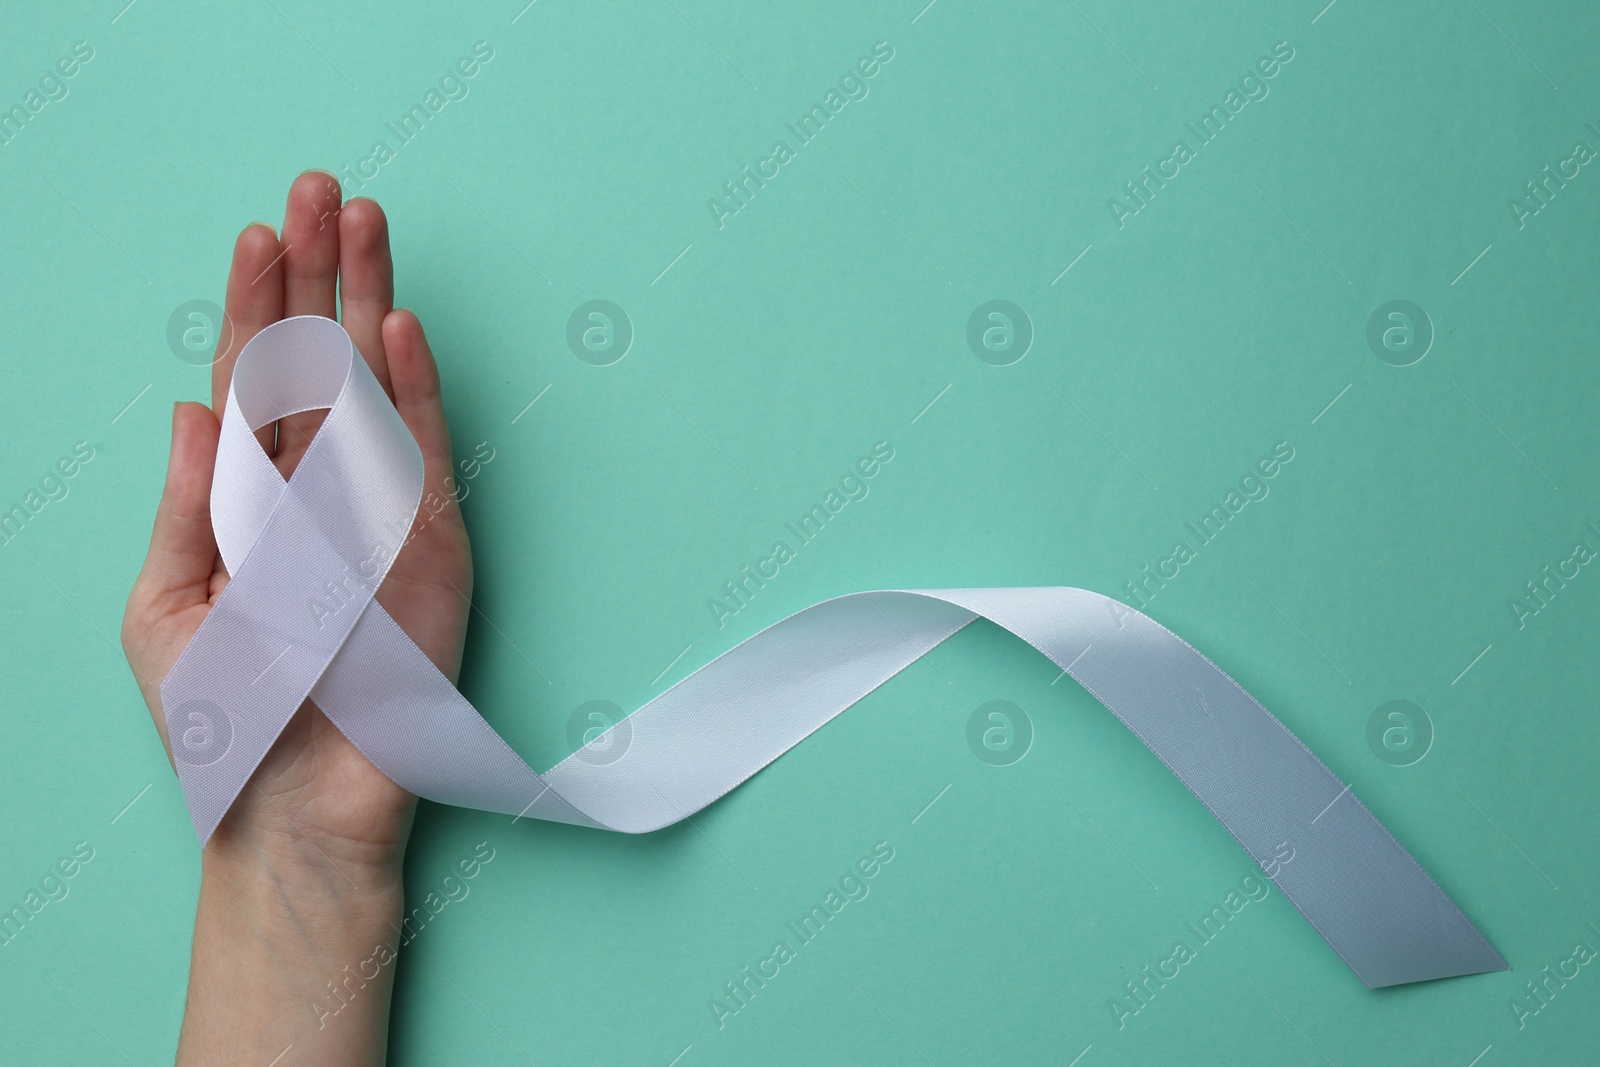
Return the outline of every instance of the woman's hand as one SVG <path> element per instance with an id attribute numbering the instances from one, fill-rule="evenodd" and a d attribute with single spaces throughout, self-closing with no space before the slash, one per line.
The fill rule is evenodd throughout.
<path id="1" fill-rule="evenodd" d="M 266 1064 L 290 1042 L 305 1050 L 293 1062 L 368 1063 L 374 1037 L 381 1063 L 390 977 L 349 1000 L 353 1022 L 325 983 L 341 981 L 342 969 L 371 957 L 375 937 L 392 941 L 402 898 L 401 869 L 415 798 L 374 768 L 309 700 L 294 715 L 204 850 L 202 889 L 180 1062 Z M 268 224 L 251 224 L 237 238 L 227 288 L 225 326 L 213 367 L 211 407 L 183 402 L 175 406 L 169 468 L 148 555 L 128 601 L 122 628 L 122 644 L 170 757 L 172 752 L 158 687 L 228 582 L 212 531 L 208 504 L 220 426 L 233 365 L 245 343 L 263 328 L 285 317 L 308 314 L 339 318 L 422 449 L 427 491 L 448 501 L 436 515 L 423 511 L 376 598 L 447 677 L 457 677 L 472 592 L 470 548 L 458 507 L 437 368 L 416 316 L 393 308 L 393 274 L 385 216 L 374 201 L 358 198 L 342 205 L 339 184 L 325 172 L 305 172 L 291 186 L 281 239 Z M 308 411 L 258 431 L 263 447 L 287 479 L 325 416 Z M 326 1034 L 342 1018 L 342 1033 Z"/>

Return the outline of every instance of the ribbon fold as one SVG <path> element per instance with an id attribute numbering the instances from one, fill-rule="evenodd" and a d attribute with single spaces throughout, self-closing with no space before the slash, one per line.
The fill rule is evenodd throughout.
<path id="1" fill-rule="evenodd" d="M 421 451 L 341 325 L 329 319 L 306 315 L 277 322 L 250 340 L 236 362 L 225 408 L 212 494 L 212 520 L 230 582 L 161 686 L 180 782 L 199 838 L 204 845 L 296 709 L 308 696 L 381 772 L 419 796 L 446 804 L 630 833 L 648 832 L 679 821 L 715 801 L 969 623 L 984 617 L 1028 642 L 1078 681 L 1144 742 L 1214 815 L 1368 988 L 1505 969 L 1509 966 L 1387 829 L 1287 728 L 1202 654 L 1147 616 L 1094 592 L 1066 587 L 879 591 L 853 594 L 815 604 L 768 627 L 673 686 L 541 776 L 521 759 L 373 599 L 410 528 L 424 489 Z M 254 430 L 288 415 L 324 407 L 329 415 L 286 483 L 254 437 Z M 1295 851 L 1292 864 L 1274 862 L 1285 843 Z"/>

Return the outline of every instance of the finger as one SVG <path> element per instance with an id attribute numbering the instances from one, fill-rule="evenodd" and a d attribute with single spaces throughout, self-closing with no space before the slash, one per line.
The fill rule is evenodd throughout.
<path id="1" fill-rule="evenodd" d="M 149 550 L 138 583 L 162 616 L 206 601 L 218 552 L 211 522 L 209 504 L 220 427 L 214 414 L 200 403 L 186 402 L 175 405 L 167 477 L 158 509 Z"/>
<path id="2" fill-rule="evenodd" d="M 388 357 L 394 399 L 397 410 L 417 441 L 424 458 L 426 489 L 452 496 L 442 483 L 452 470 L 451 445 L 442 402 L 442 390 L 437 365 L 418 319 L 411 311 L 401 309 L 390 312 L 383 321 L 382 334 Z"/>
<path id="3" fill-rule="evenodd" d="M 283 284 L 282 249 L 275 230 L 266 223 L 253 223 L 242 231 L 236 240 L 225 300 L 225 322 L 218 343 L 217 357 L 212 366 L 212 408 L 219 421 L 223 413 L 234 366 L 244 345 L 265 327 L 283 317 Z M 257 431 L 257 436 L 268 456 L 274 452 L 274 426 L 270 424 Z"/>
<path id="4" fill-rule="evenodd" d="M 311 314 L 334 318 L 336 311 L 336 288 L 339 264 L 339 215 L 341 192 L 338 183 L 331 175 L 320 171 L 306 171 L 296 178 L 289 191 L 283 229 L 285 314 L 289 316 Z"/>
<path id="5" fill-rule="evenodd" d="M 369 198 L 354 198 L 344 205 L 339 216 L 339 292 L 342 322 L 378 380 L 393 399 L 388 363 L 382 337 L 383 320 L 392 309 L 394 288 L 392 262 L 386 217 L 378 204 Z"/>
<path id="6" fill-rule="evenodd" d="M 284 249 L 284 316 L 309 315 L 336 317 L 336 294 L 339 264 L 339 215 L 341 194 L 337 180 L 323 171 L 306 171 L 294 180 L 288 196 L 282 238 Z M 279 419 L 276 458 L 281 472 L 291 472 L 324 418 L 323 412 L 308 412 Z"/>
<path id="7" fill-rule="evenodd" d="M 455 479 L 437 366 L 417 317 L 407 310 L 394 310 L 383 321 L 383 337 L 389 359 L 396 409 L 419 445 L 424 461 L 424 494 L 411 529 L 378 596 L 379 603 L 405 620 L 406 630 L 439 669 L 452 678 L 458 672 L 473 586 L 471 557 L 459 504 L 462 488 Z M 432 588 L 438 599 L 416 599 L 417 587 Z"/>

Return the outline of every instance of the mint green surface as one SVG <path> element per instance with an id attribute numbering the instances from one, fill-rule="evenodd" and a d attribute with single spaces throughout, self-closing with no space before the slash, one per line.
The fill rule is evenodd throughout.
<path id="1" fill-rule="evenodd" d="M 163 474 L 171 400 L 207 396 L 207 374 L 168 349 L 167 317 L 186 300 L 220 301 L 232 236 L 251 219 L 281 220 L 284 191 L 303 167 L 354 167 L 477 41 L 494 57 L 366 186 L 391 216 L 400 302 L 419 311 L 440 357 L 457 454 L 495 449 L 466 502 L 480 589 L 463 690 L 536 767 L 568 754 L 568 715 L 595 698 L 631 708 L 789 611 L 856 588 L 1061 584 L 1121 594 L 1282 440 L 1295 458 L 1149 602 L 1149 611 L 1230 671 L 1349 783 L 1512 962 L 1515 971 L 1367 992 L 1278 892 L 1249 906 L 1119 1030 L 1111 1002 L 1252 871 L 1247 856 L 1135 738 L 1031 648 L 974 625 L 689 824 L 639 839 L 423 805 L 407 866 L 419 898 L 484 840 L 496 857 L 401 957 L 392 1036 L 394 1064 L 1459 1064 L 1593 1063 L 1600 969 L 1585 965 L 1519 1026 L 1512 998 L 1600 937 L 1595 855 L 1599 575 L 1586 565 L 1520 627 L 1508 601 L 1600 538 L 1594 351 L 1600 177 L 1586 164 L 1541 204 L 1524 186 L 1600 140 L 1599 10 L 1587 4 L 1291 2 L 719 5 L 702 0 L 484 5 L 110 3 L 13 6 L 0 41 L 0 106 L 9 110 L 79 40 L 95 55 L 0 151 L 1 505 L 9 510 L 81 439 L 95 455 L 0 553 L 0 671 L 4 679 L 0 908 L 13 907 L 80 841 L 95 857 L 0 953 L 3 1063 L 152 1064 L 170 1060 L 181 1014 L 198 853 L 179 793 L 115 640 Z M 720 629 L 708 604 L 880 440 L 895 454 L 857 500 Z M 895 859 L 721 1029 L 709 1003 L 881 840 Z M 720 230 L 708 204 L 880 41 L 894 58 Z M 1294 57 L 1143 209 L 1119 223 L 1108 201 L 1152 167 L 1281 40 Z M 597 297 L 624 307 L 637 335 L 620 363 L 593 367 L 567 348 L 567 316 Z M 1036 335 L 1020 363 L 993 367 L 967 348 L 967 316 L 993 298 L 1023 307 Z M 1368 717 L 1394 698 L 1420 704 L 1437 734 L 1420 763 L 1390 767 L 1367 746 Z M 1421 305 L 1436 335 L 1420 363 L 1391 367 L 1367 347 L 1368 316 L 1395 298 Z M 1035 735 L 1021 762 L 991 767 L 968 750 L 968 716 L 995 698 L 1024 708 Z"/>

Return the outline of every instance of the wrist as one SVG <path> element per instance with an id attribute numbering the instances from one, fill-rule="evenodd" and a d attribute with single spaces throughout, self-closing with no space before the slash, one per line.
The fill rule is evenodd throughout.
<path id="1" fill-rule="evenodd" d="M 292 1044 L 300 1064 L 381 1064 L 390 995 L 399 948 L 404 886 L 383 871 L 348 871 L 353 883 L 324 860 L 314 863 L 293 855 L 213 846 L 204 851 L 189 993 L 179 1064 L 265 1063 Z"/>
<path id="2" fill-rule="evenodd" d="M 273 880 L 343 889 L 358 897 L 401 892 L 404 855 L 415 811 L 415 798 L 388 782 L 378 796 L 320 796 L 291 772 L 262 768 L 270 780 L 264 787 L 253 782 L 217 827 L 202 853 L 202 872 L 212 872 L 220 882 Z M 351 750 L 350 754 L 371 772 L 363 757 Z"/>
<path id="3" fill-rule="evenodd" d="M 263 907 L 299 902 L 299 910 L 310 910 L 313 904 L 347 909 L 356 915 L 390 915 L 402 908 L 404 843 L 392 848 L 365 847 L 356 850 L 319 846 L 307 838 L 234 833 L 219 829 L 201 854 L 201 892 L 233 901 L 242 906 Z"/>
<path id="4" fill-rule="evenodd" d="M 362 866 L 335 863 L 308 847 L 309 856 L 291 853 L 221 847 L 215 843 L 204 850 L 201 866 L 200 906 L 203 912 L 208 906 L 248 922 L 265 938 L 286 934 L 315 937 L 315 944 L 331 945 L 348 939 L 346 932 L 366 933 L 396 921 L 403 908 L 404 890 L 399 863 Z"/>

